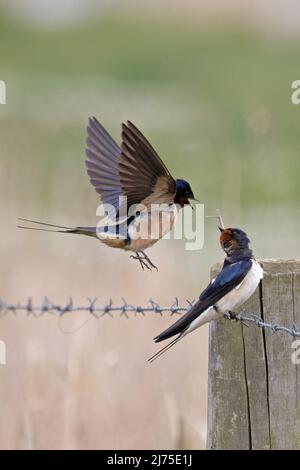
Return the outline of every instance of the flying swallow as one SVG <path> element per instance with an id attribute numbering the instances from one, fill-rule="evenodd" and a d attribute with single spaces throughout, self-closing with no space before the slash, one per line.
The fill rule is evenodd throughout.
<path id="1" fill-rule="evenodd" d="M 213 279 L 207 287 L 200 295 L 199 299 L 189 310 L 185 315 L 160 334 L 154 338 L 154 342 L 160 342 L 177 335 L 173 340 L 149 359 L 149 362 L 152 362 L 174 345 L 186 335 L 206 323 L 220 318 L 226 313 L 232 314 L 232 310 L 242 305 L 254 292 L 263 276 L 263 271 L 249 247 L 249 240 L 245 232 L 237 228 L 228 228 L 226 229 L 219 227 L 221 232 L 220 237 L 220 244 L 226 255 L 222 269 L 215 279 Z"/>
<path id="2" fill-rule="evenodd" d="M 105 207 L 108 218 L 114 221 L 116 225 L 108 225 L 104 227 L 68 227 L 50 224 L 27 219 L 20 220 L 53 228 L 48 229 L 20 226 L 23 228 L 77 234 L 95 237 L 108 246 L 128 250 L 136 254 L 130 257 L 138 260 L 142 268 L 156 268 L 144 251 L 155 243 L 172 229 L 177 217 L 179 209 L 190 204 L 190 200 L 195 200 L 193 192 L 189 183 L 182 179 L 174 179 L 161 159 L 149 142 L 137 128 L 129 121 L 122 125 L 122 142 L 120 147 L 95 117 L 89 119 L 89 123 L 87 127 L 86 169 L 91 182 Z M 137 211 L 129 212 L 132 207 L 137 207 Z M 153 207 L 160 207 L 160 210 L 152 210 Z"/>

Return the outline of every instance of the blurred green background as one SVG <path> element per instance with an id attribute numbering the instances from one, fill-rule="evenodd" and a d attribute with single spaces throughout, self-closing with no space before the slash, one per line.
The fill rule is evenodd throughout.
<path id="1" fill-rule="evenodd" d="M 197 296 L 208 280 L 210 266 L 221 258 L 215 221 L 210 220 L 205 223 L 205 245 L 201 252 L 184 252 L 184 242 L 163 242 L 151 250 L 153 260 L 159 260 L 160 273 L 141 273 L 126 254 L 109 250 L 92 240 L 48 234 L 17 232 L 16 217 L 27 217 L 62 224 L 94 224 L 98 199 L 88 181 L 84 168 L 85 129 L 88 117 L 94 114 L 119 142 L 121 122 L 130 119 L 142 130 L 163 158 L 173 175 L 190 181 L 195 194 L 205 205 L 206 215 L 221 210 L 226 225 L 242 227 L 249 235 L 257 258 L 299 257 L 300 142 L 299 137 L 300 108 L 291 103 L 291 83 L 299 77 L 299 39 L 290 23 L 279 25 L 271 19 L 286 2 L 277 2 L 274 11 L 268 1 L 263 24 L 257 2 L 249 22 L 239 8 L 243 2 L 229 2 L 232 12 L 222 19 L 219 10 L 209 12 L 191 0 L 184 8 L 178 1 L 166 8 L 153 1 L 153 10 L 143 2 L 113 2 L 113 6 L 99 9 L 89 1 L 89 15 L 80 13 L 74 22 L 56 22 L 58 15 L 47 1 L 39 9 L 43 20 L 25 12 L 34 12 L 38 2 L 26 2 L 28 7 L 20 12 L 2 2 L 0 20 L 0 77 L 7 85 L 7 105 L 0 105 L 1 261 L 0 296 L 12 302 L 32 296 L 39 302 L 45 294 L 61 301 L 72 295 L 77 301 L 97 295 L 104 303 L 111 295 L 117 302 L 123 295 L 132 303 L 146 303 L 150 297 L 170 304 L 177 295 L 181 302 Z M 102 320 L 92 326 L 92 321 L 72 335 L 63 334 L 56 318 L 28 319 L 10 316 L 0 319 L 0 337 L 6 341 L 8 349 L 8 365 L 0 368 L 1 383 L 0 398 L 6 410 L 0 417 L 0 448 L 134 448 L 205 447 L 207 371 L 207 327 L 151 368 L 144 361 L 153 352 L 152 337 L 170 323 L 170 319 Z M 63 6 L 68 20 L 68 10 L 81 3 L 69 1 Z"/>

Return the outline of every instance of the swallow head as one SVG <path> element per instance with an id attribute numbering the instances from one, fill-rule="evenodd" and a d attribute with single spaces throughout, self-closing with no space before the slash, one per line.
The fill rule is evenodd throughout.
<path id="1" fill-rule="evenodd" d="M 220 227 L 218 228 L 221 232 L 220 239 L 220 243 L 222 248 L 225 252 L 229 256 L 233 254 L 234 252 L 242 250 L 248 250 L 250 241 L 245 232 L 240 229 L 236 228 L 228 228 L 224 229 Z"/>
<path id="2" fill-rule="evenodd" d="M 184 207 L 186 205 L 190 205 L 190 199 L 192 200 L 196 200 L 190 185 L 188 182 L 182 179 L 176 179 L 176 189 L 175 202 L 180 204 L 181 207 Z"/>

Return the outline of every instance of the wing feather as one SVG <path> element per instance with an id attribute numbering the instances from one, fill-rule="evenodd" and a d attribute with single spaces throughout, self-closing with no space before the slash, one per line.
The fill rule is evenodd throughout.
<path id="1" fill-rule="evenodd" d="M 122 125 L 122 143 L 121 145 L 122 153 L 120 161 L 120 180 L 125 194 L 128 198 L 128 205 L 140 203 L 144 204 L 148 207 L 152 202 L 159 203 L 169 203 L 173 202 L 176 190 L 175 182 L 168 170 L 152 146 L 136 127 L 128 120 L 127 123 Z M 160 193 L 156 195 L 158 181 L 160 181 Z"/>
<path id="2" fill-rule="evenodd" d="M 184 331 L 190 324 L 194 320 L 208 308 L 212 306 L 230 291 L 241 283 L 249 271 L 252 265 L 251 259 L 245 259 L 232 264 L 224 264 L 223 268 L 214 281 L 210 283 L 206 289 L 201 294 L 198 300 L 185 315 L 155 338 L 154 338 L 157 343 Z"/>
<path id="3" fill-rule="evenodd" d="M 131 205 L 142 203 L 148 206 L 152 203 L 173 203 L 176 190 L 176 185 L 167 168 L 151 145 L 139 130 L 129 121 L 122 125 L 122 142 L 121 149 L 95 117 L 90 119 L 87 129 L 86 169 L 92 185 L 100 196 L 103 203 L 112 204 L 118 212 L 119 208 L 119 197 L 127 195 L 127 212 Z"/>
<path id="4" fill-rule="evenodd" d="M 87 145 L 86 154 L 87 158 L 85 162 L 88 175 L 91 183 L 95 188 L 96 191 L 100 196 L 103 203 L 113 205 L 112 209 L 108 213 L 109 218 L 114 218 L 115 214 L 119 208 L 119 197 L 122 196 L 123 192 L 119 176 L 119 166 L 121 150 L 114 140 L 95 117 L 89 119 L 89 123 L 87 127 Z"/>

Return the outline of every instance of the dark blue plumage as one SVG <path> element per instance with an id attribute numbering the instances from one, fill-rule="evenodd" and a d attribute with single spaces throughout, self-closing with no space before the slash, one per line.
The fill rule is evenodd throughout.
<path id="1" fill-rule="evenodd" d="M 251 259 L 245 259 L 232 264 L 226 264 L 213 282 L 212 281 L 201 294 L 198 301 L 193 306 L 184 316 L 155 338 L 155 342 L 159 342 L 169 338 L 179 333 L 181 333 L 200 315 L 209 307 L 215 304 L 224 296 L 242 282 L 252 265 Z"/>
<path id="2" fill-rule="evenodd" d="M 178 210 L 190 204 L 189 198 L 195 199 L 189 183 L 181 179 L 175 180 L 156 151 L 135 125 L 129 121 L 122 124 L 122 141 L 120 147 L 94 116 L 89 120 L 87 128 L 86 169 L 92 185 L 100 196 L 104 211 L 109 220 L 108 226 L 100 227 L 99 223 L 97 227 L 66 227 L 25 219 L 20 220 L 42 226 L 38 228 L 34 227 L 20 226 L 20 228 L 56 231 L 72 234 L 77 234 L 94 237 L 109 247 L 123 249 L 136 253 L 130 257 L 138 260 L 142 268 L 152 269 L 157 268 L 144 252 L 172 229 L 176 221 Z M 158 206 L 161 212 L 156 216 Z M 138 206 L 142 207 L 141 211 L 136 210 Z M 43 228 L 44 226 L 53 228 Z"/>
<path id="3" fill-rule="evenodd" d="M 184 197 L 190 199 L 195 199 L 194 196 L 193 192 L 189 183 L 186 181 L 182 179 L 176 179 L 175 184 L 176 182 L 176 198 L 179 198 Z"/>
<path id="4" fill-rule="evenodd" d="M 185 315 L 160 334 L 154 338 L 155 342 L 159 342 L 177 335 L 172 341 L 150 358 L 150 363 L 175 344 L 186 335 L 207 322 L 221 318 L 224 313 L 240 306 L 253 294 L 263 276 L 263 271 L 261 267 L 254 258 L 252 252 L 249 247 L 249 239 L 244 231 L 236 228 L 230 228 L 226 229 L 220 228 L 221 232 L 220 239 L 221 248 L 225 251 L 226 256 L 222 269 L 215 279 L 211 281 L 209 285 L 201 293 L 199 299 L 189 310 Z"/>
<path id="5" fill-rule="evenodd" d="M 232 264 L 225 264 L 223 268 L 213 282 L 209 284 L 207 288 L 202 292 L 199 298 L 200 301 L 209 300 L 214 300 L 215 302 L 216 297 L 220 297 L 224 295 L 229 291 L 241 283 L 244 278 L 251 267 L 252 263 L 251 259 L 244 259 Z"/>

